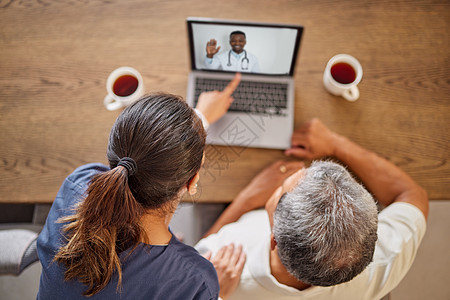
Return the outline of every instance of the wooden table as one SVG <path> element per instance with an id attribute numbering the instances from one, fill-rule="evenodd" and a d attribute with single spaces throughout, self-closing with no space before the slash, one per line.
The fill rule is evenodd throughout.
<path id="1" fill-rule="evenodd" d="M 389 159 L 405 170 L 427 190 L 431 199 L 450 199 L 449 143 L 450 139 L 450 50 L 450 4 L 448 0 L 386 1 L 262 1 L 258 0 L 196 1 L 81 0 L 57 1 L 52 0 L 30 1 L 0 0 L 0 203 L 43 203 L 52 201 L 63 179 L 79 165 L 96 161 L 106 163 L 106 148 L 109 131 L 119 112 L 107 112 L 102 102 L 106 92 L 105 81 L 110 72 L 119 66 L 130 65 L 142 73 L 147 91 L 166 91 L 185 96 L 189 68 L 185 18 L 191 16 L 301 24 L 305 29 L 295 76 L 296 86 L 296 127 L 313 117 L 319 117 L 331 128 Z M 208 146 L 206 163 L 201 174 L 201 192 L 194 200 L 209 202 L 229 202 L 251 178 L 268 164 L 283 157 L 282 151 Z M 322 84 L 322 73 L 329 58 L 338 53 L 348 53 L 359 59 L 364 69 L 363 81 L 359 85 L 361 96 L 357 102 L 351 103 L 327 93 Z"/>

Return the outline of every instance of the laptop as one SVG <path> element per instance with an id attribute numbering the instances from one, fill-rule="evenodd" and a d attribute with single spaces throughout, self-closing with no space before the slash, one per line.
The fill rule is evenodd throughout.
<path id="1" fill-rule="evenodd" d="M 200 93 L 204 91 L 222 90 L 234 76 L 235 72 L 241 72 L 242 76 L 241 82 L 233 94 L 234 101 L 225 116 L 209 126 L 206 143 L 216 145 L 281 149 L 289 149 L 294 123 L 294 83 L 293 76 L 298 52 L 303 31 L 303 27 L 299 25 L 276 24 L 188 17 L 187 24 L 190 52 L 191 70 L 189 75 L 186 100 L 190 106 L 195 107 Z"/>

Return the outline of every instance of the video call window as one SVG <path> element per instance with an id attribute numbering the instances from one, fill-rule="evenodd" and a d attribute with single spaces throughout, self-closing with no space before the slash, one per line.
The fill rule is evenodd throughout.
<path id="1" fill-rule="evenodd" d="M 237 72 L 243 72 L 259 74 L 278 75 L 287 75 L 292 74 L 294 63 L 296 47 L 296 40 L 300 38 L 302 28 L 266 27 L 261 26 L 196 23 L 191 23 L 190 33 L 192 41 L 191 52 L 194 70 L 207 70 Z M 210 58 L 207 57 L 207 45 L 214 53 L 215 49 L 219 51 Z M 234 32 L 238 32 L 232 35 L 230 40 L 230 34 Z"/>

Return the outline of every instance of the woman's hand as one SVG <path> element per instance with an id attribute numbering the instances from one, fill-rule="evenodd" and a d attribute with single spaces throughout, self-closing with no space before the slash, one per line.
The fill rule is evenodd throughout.
<path id="1" fill-rule="evenodd" d="M 209 251 L 203 255 L 206 258 L 211 261 L 215 268 L 218 276 L 220 288 L 219 296 L 224 300 L 228 298 L 237 287 L 240 281 L 240 279 L 246 260 L 246 255 L 243 251 L 242 245 L 235 247 L 234 243 L 221 248 L 215 256 L 211 260 L 211 252 Z"/>
<path id="2" fill-rule="evenodd" d="M 199 97 L 196 109 L 201 112 L 208 122 L 210 124 L 211 124 L 220 119 L 227 111 L 233 101 L 232 94 L 238 86 L 241 79 L 241 73 L 236 73 L 235 77 L 230 82 L 224 90 L 220 92 L 219 91 L 203 92 Z"/>

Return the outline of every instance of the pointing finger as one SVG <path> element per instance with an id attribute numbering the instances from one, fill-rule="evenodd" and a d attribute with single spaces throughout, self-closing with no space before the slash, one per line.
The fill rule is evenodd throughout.
<path id="1" fill-rule="evenodd" d="M 227 96 L 231 96 L 231 95 L 235 90 L 238 86 L 240 82 L 241 78 L 241 74 L 237 72 L 235 76 L 225 88 L 223 91 L 223 93 Z"/>

